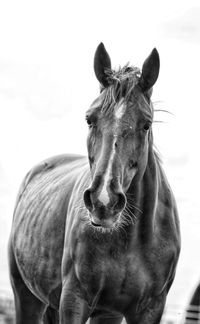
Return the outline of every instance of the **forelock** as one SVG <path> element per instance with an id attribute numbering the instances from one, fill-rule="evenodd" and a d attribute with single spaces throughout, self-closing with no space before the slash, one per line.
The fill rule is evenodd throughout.
<path id="1" fill-rule="evenodd" d="M 123 68 L 119 68 L 117 71 L 109 69 L 106 70 L 107 78 L 109 85 L 107 88 L 101 88 L 104 93 L 104 98 L 102 108 L 102 112 L 107 113 L 109 112 L 113 112 L 114 107 L 123 97 L 126 102 L 128 100 L 131 93 L 134 88 L 137 84 L 141 75 L 139 68 L 127 65 L 126 64 Z"/>

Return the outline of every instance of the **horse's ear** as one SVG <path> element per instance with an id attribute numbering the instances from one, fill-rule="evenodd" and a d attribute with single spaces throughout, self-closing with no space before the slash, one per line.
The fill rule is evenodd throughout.
<path id="1" fill-rule="evenodd" d="M 152 88 L 155 83 L 157 79 L 159 74 L 160 64 L 159 54 L 156 48 L 154 48 L 151 53 L 147 58 L 144 63 L 142 69 L 142 73 L 139 82 L 139 84 L 143 91 L 147 91 L 151 88 Z"/>
<path id="2" fill-rule="evenodd" d="M 111 69 L 111 61 L 109 56 L 105 48 L 103 43 L 100 43 L 97 48 L 95 53 L 94 60 L 94 68 L 95 74 L 100 83 L 105 87 L 106 87 L 110 84 L 108 84 L 107 76 L 105 72 L 106 69 Z"/>

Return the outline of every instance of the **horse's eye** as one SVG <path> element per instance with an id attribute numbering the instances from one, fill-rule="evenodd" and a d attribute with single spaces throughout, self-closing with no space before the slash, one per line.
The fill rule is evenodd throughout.
<path id="1" fill-rule="evenodd" d="M 94 157 L 89 156 L 89 161 L 91 166 L 94 162 Z"/>
<path id="2" fill-rule="evenodd" d="M 92 123 L 91 119 L 86 117 L 86 121 L 90 129 L 92 127 Z"/>
<path id="3" fill-rule="evenodd" d="M 143 131 L 148 131 L 150 127 L 150 124 L 148 123 L 146 123 L 143 128 L 145 130 Z"/>

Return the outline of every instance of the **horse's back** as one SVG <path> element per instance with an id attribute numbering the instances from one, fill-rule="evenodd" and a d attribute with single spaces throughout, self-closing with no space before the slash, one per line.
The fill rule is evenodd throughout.
<path id="1" fill-rule="evenodd" d="M 36 166 L 28 173 L 23 182 L 18 195 L 14 215 L 10 243 L 15 258 L 22 276 L 29 288 L 37 294 L 41 299 L 45 299 L 48 294 L 59 285 L 61 278 L 61 272 L 60 270 L 62 258 L 65 233 L 65 227 L 68 205 L 73 194 L 73 190 L 76 185 L 87 172 L 88 166 L 86 157 L 75 155 L 61 155 L 44 161 Z"/>
<path id="2" fill-rule="evenodd" d="M 27 174 L 24 179 L 20 187 L 20 189 L 17 197 L 16 206 L 16 208 L 18 204 L 22 195 L 26 188 L 36 176 L 40 176 L 47 175 L 50 171 L 54 171 L 55 173 L 61 170 L 61 171 L 65 169 L 69 172 L 70 172 L 70 168 L 74 168 L 73 167 L 76 163 L 77 162 L 81 161 L 86 158 L 85 157 L 80 155 L 70 154 L 61 154 L 63 155 L 54 156 L 47 159 L 46 159 L 33 167 Z"/>

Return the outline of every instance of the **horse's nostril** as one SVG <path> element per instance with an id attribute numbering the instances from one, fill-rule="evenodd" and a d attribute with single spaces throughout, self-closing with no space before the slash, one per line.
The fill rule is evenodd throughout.
<path id="1" fill-rule="evenodd" d="M 84 196 L 83 197 L 86 208 L 90 211 L 92 211 L 93 207 L 92 201 L 91 198 L 91 192 L 88 188 L 84 193 Z"/>
<path id="2" fill-rule="evenodd" d="M 119 212 L 123 210 L 125 206 L 126 202 L 126 198 L 124 194 L 122 193 L 117 193 L 117 203 L 115 205 L 115 209 Z"/>

